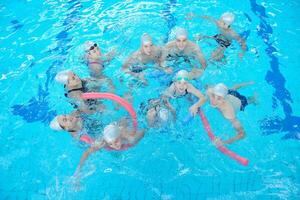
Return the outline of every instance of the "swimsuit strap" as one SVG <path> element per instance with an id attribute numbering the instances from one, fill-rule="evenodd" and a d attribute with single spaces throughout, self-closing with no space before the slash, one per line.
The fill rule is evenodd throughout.
<path id="1" fill-rule="evenodd" d="M 69 133 L 73 133 L 76 135 L 74 137 L 73 134 L 72 135 L 75 139 L 79 139 L 81 135 L 79 131 L 75 130 L 68 130 Z"/>
<path id="2" fill-rule="evenodd" d="M 187 89 L 185 89 L 185 93 L 183 94 L 178 95 L 176 94 L 176 90 L 174 90 L 173 95 L 173 97 L 178 98 L 179 97 L 183 97 L 187 95 L 188 93 Z"/>
<path id="3" fill-rule="evenodd" d="M 184 96 L 188 94 L 187 88 L 186 90 L 185 88 L 185 92 Z"/>
<path id="4" fill-rule="evenodd" d="M 217 34 L 213 36 L 213 37 L 219 45 L 226 48 L 230 46 L 231 44 L 231 40 L 230 40 L 225 36 L 222 34 Z"/>
<path id="5" fill-rule="evenodd" d="M 68 94 L 75 91 L 83 91 L 83 89 L 85 88 L 82 87 L 73 89 L 67 91 Z"/>
<path id="6" fill-rule="evenodd" d="M 80 91 L 85 92 L 85 89 L 86 81 L 82 80 L 81 81 L 82 86 L 80 88 L 76 88 L 69 90 L 65 93 L 65 96 L 68 97 L 68 94 L 75 91 Z M 66 85 L 64 85 L 64 88 L 66 88 Z"/>
<path id="7" fill-rule="evenodd" d="M 145 70 L 146 69 L 148 68 L 144 65 L 134 65 L 130 67 L 130 71 L 134 72 L 135 73 L 139 73 Z"/>

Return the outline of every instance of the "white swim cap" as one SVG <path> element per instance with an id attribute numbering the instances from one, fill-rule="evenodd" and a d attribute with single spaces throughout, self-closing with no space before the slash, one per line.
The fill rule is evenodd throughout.
<path id="1" fill-rule="evenodd" d="M 96 43 L 92 41 L 88 41 L 86 42 L 85 42 L 84 46 L 84 50 L 87 51 L 89 51 L 91 47 L 92 46 Z"/>
<path id="2" fill-rule="evenodd" d="M 235 18 L 234 14 L 230 12 L 226 12 L 222 14 L 220 19 L 225 22 L 228 26 L 232 24 Z"/>
<path id="3" fill-rule="evenodd" d="M 50 128 L 54 130 L 59 131 L 64 130 L 60 125 L 58 121 L 58 116 L 56 116 L 50 123 Z"/>
<path id="4" fill-rule="evenodd" d="M 55 80 L 60 83 L 65 84 L 67 84 L 68 79 L 69 75 L 69 73 L 72 71 L 68 70 L 65 70 L 60 72 L 55 76 Z"/>
<path id="5" fill-rule="evenodd" d="M 185 70 L 181 70 L 177 72 L 174 78 L 174 81 L 180 81 L 178 79 L 186 81 L 190 80 L 189 79 L 189 73 Z"/>
<path id="6" fill-rule="evenodd" d="M 187 31 L 183 28 L 177 28 L 175 31 L 176 38 L 181 37 L 183 36 L 187 38 Z"/>
<path id="7" fill-rule="evenodd" d="M 108 125 L 104 128 L 103 134 L 103 138 L 106 142 L 110 143 L 115 141 L 119 136 L 120 135 L 120 131 L 119 127 L 116 123 L 112 123 Z"/>
<path id="8" fill-rule="evenodd" d="M 147 33 L 143 33 L 143 35 L 141 37 L 141 43 L 143 44 L 148 43 L 152 43 L 152 39 L 150 35 Z"/>
<path id="9" fill-rule="evenodd" d="M 228 88 L 224 85 L 226 84 L 220 83 L 216 85 L 215 86 L 213 89 L 213 93 L 216 95 L 224 98 L 228 93 Z"/>
<path id="10" fill-rule="evenodd" d="M 167 109 L 163 108 L 162 107 L 159 111 L 158 115 L 160 119 L 164 121 L 164 122 L 168 121 L 169 115 L 169 113 Z"/>

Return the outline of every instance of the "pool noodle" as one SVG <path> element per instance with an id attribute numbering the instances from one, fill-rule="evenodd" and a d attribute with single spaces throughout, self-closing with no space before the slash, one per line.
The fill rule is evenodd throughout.
<path id="1" fill-rule="evenodd" d="M 249 162 L 247 159 L 242 157 L 238 155 L 232 151 L 226 148 L 225 146 L 221 145 L 222 146 L 217 146 L 218 150 L 222 152 L 224 154 L 230 157 L 235 160 L 241 164 L 245 166 L 247 166 Z M 213 141 L 214 141 L 216 137 L 215 136 L 212 131 L 208 121 L 206 117 L 202 111 L 200 109 L 199 111 L 199 115 L 206 131 L 207 131 L 208 135 L 212 142 Z"/>
<path id="2" fill-rule="evenodd" d="M 124 107 L 129 113 L 130 114 L 133 121 L 133 125 L 136 131 L 138 125 L 137 120 L 136 113 L 131 105 L 126 101 L 120 97 L 116 95 L 109 93 L 84 93 L 82 96 L 83 99 L 110 99 L 115 101 Z M 79 140 L 88 144 L 92 144 L 94 141 L 89 135 L 85 134 L 86 135 L 82 135 Z M 127 146 L 126 148 L 128 148 Z"/>
<path id="3" fill-rule="evenodd" d="M 79 139 L 79 140 L 88 144 L 93 144 L 94 142 L 94 141 L 89 135 L 85 134 L 86 135 L 82 135 Z"/>

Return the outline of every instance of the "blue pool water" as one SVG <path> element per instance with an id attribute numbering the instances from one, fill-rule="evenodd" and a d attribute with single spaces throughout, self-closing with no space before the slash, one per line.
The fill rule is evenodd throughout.
<path id="1" fill-rule="evenodd" d="M 300 199 L 300 122 L 299 65 L 300 24 L 299 13 L 300 4 L 297 0 L 287 1 L 272 0 L 267 2 L 255 0 L 237 1 L 222 0 L 188 1 L 173 0 L 155 1 L 100 1 L 75 0 L 63 1 L 14 0 L 10 1 L 5 0 L 0 2 L 0 95 L 0 199 L 171 199 Z M 131 52 L 138 48 L 140 35 L 145 32 L 152 35 L 156 44 L 161 45 L 172 39 L 172 31 L 177 27 L 185 27 L 188 31 L 191 39 L 198 33 L 211 36 L 216 30 L 211 24 L 199 19 L 185 20 L 186 14 L 192 12 L 202 15 L 219 16 L 226 11 L 232 11 L 237 16 L 233 28 L 247 40 L 248 50 L 242 62 L 237 55 L 239 48 L 236 43 L 227 52 L 227 64 L 221 67 L 209 65 L 198 86 L 216 83 L 222 81 L 229 85 L 241 82 L 253 80 L 256 84 L 243 90 L 247 94 L 258 93 L 260 102 L 258 106 L 250 106 L 238 116 L 244 126 L 247 136 L 243 140 L 229 146 L 229 148 L 250 160 L 249 167 L 242 166 L 220 153 L 211 143 L 198 117 L 183 125 L 179 123 L 171 127 L 157 130 L 147 130 L 146 136 L 136 147 L 124 152 L 99 152 L 91 156 L 82 170 L 80 191 L 74 188 L 72 176 L 86 146 L 77 143 L 67 133 L 50 131 L 49 123 L 55 115 L 73 110 L 65 100 L 62 87 L 53 80 L 57 72 L 67 69 L 73 69 L 82 77 L 88 76 L 88 69 L 80 60 L 83 43 L 88 40 L 97 41 L 105 53 L 114 48 L 121 52 L 104 72 L 110 77 L 119 77 L 121 64 Z M 233 131 L 220 115 L 207 104 L 203 108 L 216 135 L 224 137 Z M 148 88 L 137 88 L 134 92 L 136 109 L 145 97 L 157 96 L 160 86 L 153 80 Z M 205 42 L 198 42 L 207 58 L 213 46 Z M 176 105 L 181 108 L 181 116 L 186 116 L 186 102 L 179 101 Z M 124 89 L 116 78 L 117 93 L 122 96 Z M 119 117 L 125 113 L 120 111 Z M 138 115 L 140 123 L 142 117 Z"/>

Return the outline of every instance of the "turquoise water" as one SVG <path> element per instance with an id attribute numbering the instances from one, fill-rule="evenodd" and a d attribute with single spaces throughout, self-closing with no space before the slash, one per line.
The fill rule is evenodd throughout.
<path id="1" fill-rule="evenodd" d="M 93 1 L 26 1 L 16 0 L 0 2 L 0 86 L 1 90 L 0 113 L 0 195 L 1 199 L 298 199 L 300 195 L 300 162 L 299 149 L 300 102 L 298 77 L 299 37 L 300 26 L 299 15 L 299 1 L 281 2 L 274 0 L 266 2 L 254 0 L 242 1 L 175 1 Z M 121 64 L 130 53 L 139 47 L 139 38 L 142 33 L 147 32 L 152 35 L 156 44 L 161 45 L 172 38 L 172 30 L 178 26 L 188 28 L 191 40 L 193 35 L 200 33 L 210 35 L 215 33 L 215 27 L 198 19 L 186 21 L 184 16 L 190 12 L 217 17 L 225 11 L 235 12 L 236 18 L 233 28 L 247 39 L 248 50 L 242 62 L 237 55 L 239 48 L 236 43 L 227 52 L 227 64 L 221 67 L 209 65 L 199 85 L 222 81 L 229 85 L 245 81 L 254 80 L 257 84 L 241 91 L 246 94 L 258 93 L 260 105 L 247 107 L 246 111 L 237 115 L 245 127 L 247 138 L 228 147 L 251 161 L 248 167 L 242 166 L 222 154 L 211 144 L 198 117 L 185 126 L 180 123 L 167 129 L 149 130 L 144 138 L 135 148 L 119 153 L 99 152 L 91 156 L 83 169 L 81 180 L 81 189 L 77 191 L 72 183 L 72 176 L 85 146 L 76 142 L 67 133 L 51 131 L 48 124 L 55 114 L 71 112 L 72 108 L 65 100 L 62 87 L 53 80 L 56 73 L 65 69 L 72 69 L 82 77 L 88 76 L 87 68 L 80 61 L 83 43 L 87 40 L 96 40 L 105 52 L 116 47 L 121 52 L 104 72 L 109 76 L 119 77 Z M 223 137 L 232 132 L 231 127 L 207 104 L 203 108 L 216 134 Z M 148 88 L 139 88 L 134 91 L 136 109 L 145 96 L 157 95 L 157 84 L 153 80 Z M 207 58 L 213 46 L 205 42 L 198 42 Z M 114 77 L 118 95 L 123 94 L 124 89 Z M 184 108 L 185 102 L 181 100 L 176 106 Z M 182 117 L 187 113 L 181 108 Z"/>

